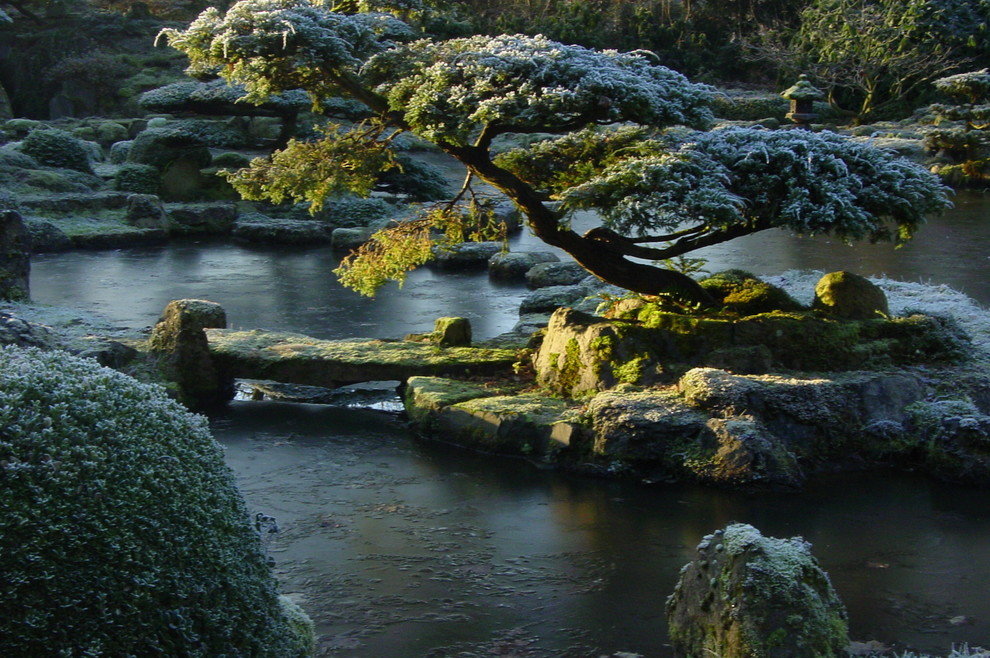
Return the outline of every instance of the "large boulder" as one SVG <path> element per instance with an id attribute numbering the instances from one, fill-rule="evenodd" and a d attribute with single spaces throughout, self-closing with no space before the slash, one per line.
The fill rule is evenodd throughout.
<path id="1" fill-rule="evenodd" d="M 817 282 L 812 307 L 837 318 L 849 320 L 868 320 L 889 315 L 890 311 L 885 293 L 877 286 L 864 277 L 847 271 L 839 271 L 826 274 Z"/>
<path id="2" fill-rule="evenodd" d="M 30 257 L 31 246 L 30 235 L 20 214 L 14 210 L 0 210 L 0 301 L 26 301 L 29 297 Z"/>
<path id="3" fill-rule="evenodd" d="M 218 304 L 206 300 L 185 299 L 171 301 L 166 307 L 160 320 L 153 328 L 149 340 L 149 349 L 161 355 L 161 367 L 166 378 L 178 387 L 178 399 L 192 409 L 202 409 L 226 402 L 233 397 L 233 383 L 221 376 L 210 354 L 208 341 L 204 329 L 209 328 L 226 328 L 226 317 L 223 308 Z"/>
<path id="4" fill-rule="evenodd" d="M 791 377 L 780 375 L 746 376 L 711 368 L 696 368 L 687 372 L 677 383 L 686 403 L 710 413 L 717 421 L 711 428 L 719 439 L 718 452 L 698 468 L 710 478 L 729 483 L 760 481 L 794 485 L 803 478 L 796 465 L 798 461 L 813 466 L 824 463 L 835 464 L 908 457 L 916 446 L 904 437 L 912 417 L 911 408 L 927 396 L 924 380 L 918 375 L 906 372 L 855 372 L 816 377 Z"/>
<path id="5" fill-rule="evenodd" d="M 54 223 L 48 220 L 36 217 L 24 217 L 24 223 L 30 235 L 31 249 L 33 253 L 65 251 L 73 247 L 72 239 Z"/>
<path id="6" fill-rule="evenodd" d="M 4 494 L 0 498 L 0 552 L 4 557 L 4 594 L 0 607 L 0 654 L 7 656 L 194 656 L 258 656 L 300 658 L 313 654 L 312 626 L 298 608 L 279 596 L 255 527 L 204 418 L 190 414 L 166 398 L 162 390 L 64 352 L 44 352 L 34 348 L 0 347 L 0 427 L 4 427 L 0 472 Z"/>
<path id="7" fill-rule="evenodd" d="M 704 440 L 708 415 L 686 404 L 677 393 L 671 390 L 649 389 L 642 391 L 625 391 L 618 389 L 597 394 L 588 404 L 585 412 L 594 435 L 593 452 L 596 456 L 635 467 L 657 469 L 664 472 L 654 473 L 655 477 L 679 477 L 684 469 L 683 455 L 696 449 Z"/>
<path id="8" fill-rule="evenodd" d="M 797 458 L 788 449 L 786 442 L 774 435 L 756 418 L 745 416 L 724 418 L 714 417 L 689 403 L 673 389 L 626 390 L 618 388 L 595 395 L 586 405 L 585 414 L 593 436 L 593 455 L 596 460 L 603 460 L 613 469 L 644 480 L 696 480 L 721 486 L 773 488 L 794 487 L 803 480 Z"/>
<path id="9" fill-rule="evenodd" d="M 764 537 L 755 527 L 737 523 L 704 538 L 698 546 L 696 558 L 683 569 L 673 595 L 668 599 L 666 609 L 671 642 L 677 658 L 698 658 L 711 655 L 727 658 L 836 658 L 844 656 L 848 640 L 847 614 L 828 577 L 811 553 L 811 545 L 799 537 L 782 539 Z"/>

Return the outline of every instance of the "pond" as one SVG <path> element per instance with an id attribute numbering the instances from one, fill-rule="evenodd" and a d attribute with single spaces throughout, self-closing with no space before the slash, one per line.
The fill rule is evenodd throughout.
<path id="1" fill-rule="evenodd" d="M 849 609 L 853 637 L 946 654 L 952 641 L 990 645 L 990 607 L 985 594 L 990 577 L 990 498 L 986 492 L 934 483 L 919 474 L 861 474 L 816 480 L 802 493 L 746 495 L 688 486 L 641 486 L 540 471 L 523 461 L 498 459 L 415 438 L 396 412 L 268 402 L 236 402 L 211 420 L 252 510 L 274 515 L 282 528 L 269 547 L 285 590 L 297 598 L 317 622 L 322 656 L 596 656 L 627 652 L 651 657 L 669 655 L 662 605 L 701 537 L 732 521 L 751 523 L 769 535 L 806 537 Z M 35 301 L 92 310 L 130 327 L 151 325 L 169 299 L 198 296 L 222 303 L 233 326 L 298 331 L 322 337 L 395 337 L 428 330 L 440 314 L 470 317 L 477 337 L 489 337 L 511 329 L 525 288 L 491 283 L 484 273 L 442 274 L 424 270 L 413 274 L 402 291 L 390 287 L 372 302 L 342 289 L 330 275 L 337 258 L 327 249 L 297 250 L 186 242 L 157 248 L 39 255 L 33 260 L 32 293 Z M 946 283 L 990 305 L 990 231 L 984 228 L 990 206 L 982 197 L 960 196 L 955 211 L 922 229 L 916 242 L 898 251 L 882 245 L 849 247 L 824 240 L 801 240 L 780 233 L 754 236 L 705 251 L 709 271 L 737 267 L 768 275 L 788 269 L 851 269 L 860 273 Z M 530 237 L 515 238 L 513 249 L 543 249 Z"/>

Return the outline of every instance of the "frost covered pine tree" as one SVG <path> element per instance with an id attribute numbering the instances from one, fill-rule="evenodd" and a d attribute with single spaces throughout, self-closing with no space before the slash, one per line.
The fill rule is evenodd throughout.
<path id="1" fill-rule="evenodd" d="M 225 13 L 208 8 L 186 30 L 164 30 L 166 42 L 189 55 L 191 74 L 215 73 L 246 88 L 248 101 L 263 102 L 272 94 L 297 88 L 307 91 L 317 112 L 342 94 L 366 105 L 371 118 L 357 126 L 328 124 L 321 140 L 297 142 L 231 177 L 246 198 L 307 201 L 317 208 L 327 197 L 344 192 L 370 193 L 381 170 L 396 166 L 391 147 L 396 134 L 408 131 L 430 141 L 468 167 L 467 190 L 473 177 L 494 186 L 516 203 L 536 237 L 569 253 L 590 272 L 615 285 L 643 294 L 671 293 L 702 304 L 711 299 L 690 277 L 655 264 L 702 248 L 776 226 L 805 234 L 829 233 L 846 240 L 906 240 L 926 216 L 948 206 L 944 188 L 928 171 L 886 152 L 828 133 L 727 128 L 703 133 L 712 120 L 707 104 L 714 91 L 656 63 L 650 52 L 596 51 L 530 36 L 478 36 L 440 41 L 422 38 L 396 15 L 409 17 L 419 6 L 407 0 L 392 13 L 364 11 L 368 2 L 348 3 L 346 14 L 306 0 L 241 0 Z M 366 293 L 429 259 L 431 227 L 464 234 L 450 213 L 437 213 L 426 219 L 385 230 L 339 270 L 344 282 Z M 495 155 L 492 141 L 510 135 L 549 135 L 535 145 Z M 599 211 L 602 224 L 581 235 L 570 228 L 569 217 L 580 208 Z"/>

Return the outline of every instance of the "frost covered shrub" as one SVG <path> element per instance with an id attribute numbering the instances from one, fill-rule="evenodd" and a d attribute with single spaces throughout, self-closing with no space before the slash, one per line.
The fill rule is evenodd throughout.
<path id="1" fill-rule="evenodd" d="M 729 120 L 755 121 L 771 117 L 784 121 L 789 108 L 789 102 L 775 94 L 746 95 L 736 94 L 731 95 L 717 94 L 712 99 L 712 111 L 717 117 Z"/>
<path id="2" fill-rule="evenodd" d="M 146 194 L 157 194 L 161 175 L 156 167 L 149 165 L 128 163 L 121 166 L 115 174 L 113 180 L 113 186 L 115 190 Z"/>
<path id="3" fill-rule="evenodd" d="M 186 411 L 159 390 L 85 359 L 29 348 L 1 347 L 0 352 L 0 516 L 0 553 L 4 561 L 4 595 L 0 600 L 0 656 L 306 656 L 312 640 L 292 631 L 258 540 L 217 443 L 211 438 L 205 420 Z"/>
<path id="4" fill-rule="evenodd" d="M 77 170 L 86 173 L 93 174 L 86 148 L 83 142 L 64 131 L 55 129 L 32 131 L 21 143 L 21 151 L 45 166 Z"/>

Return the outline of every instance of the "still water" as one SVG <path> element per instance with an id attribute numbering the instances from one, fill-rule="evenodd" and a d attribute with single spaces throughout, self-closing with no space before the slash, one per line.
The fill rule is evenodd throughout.
<path id="1" fill-rule="evenodd" d="M 281 529 L 269 548 L 285 587 L 314 617 L 325 656 L 601 656 L 624 652 L 667 657 L 663 602 L 702 536 L 732 521 L 752 523 L 770 536 L 802 536 L 809 541 L 849 609 L 853 637 L 946 654 L 953 641 L 990 646 L 990 493 L 929 482 L 924 476 L 862 474 L 816 481 L 798 495 L 743 495 L 692 487 L 648 487 L 541 472 L 524 462 L 491 458 L 414 438 L 398 415 L 374 410 L 264 402 L 237 402 L 211 420 L 252 510 L 275 515 Z M 151 325 L 169 299 L 198 296 L 222 303 L 233 326 L 297 331 L 329 338 L 361 336 L 394 337 L 429 330 L 438 315 L 469 316 L 477 336 L 489 337 L 512 328 L 525 288 L 492 284 L 484 274 L 413 273 L 403 290 L 389 289 L 370 302 L 340 288 L 329 275 L 337 260 L 329 250 L 264 249 L 205 243 L 129 250 L 42 255 L 33 259 L 32 294 L 36 301 L 96 311 L 130 327 Z M 765 275 L 792 268 L 839 269 L 949 284 L 990 305 L 990 230 L 984 229 L 990 204 L 978 197 L 961 197 L 954 212 L 923 229 L 916 242 L 897 252 L 886 246 L 850 246 L 777 234 L 755 236 L 704 252 L 710 271 L 738 266 Z M 513 249 L 541 248 L 523 235 Z"/>

